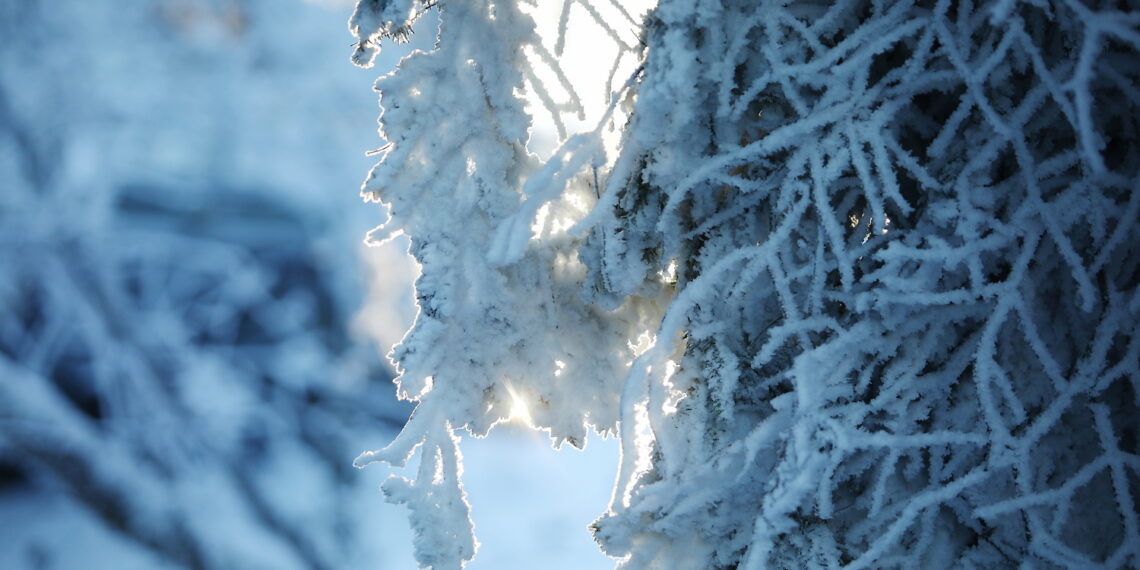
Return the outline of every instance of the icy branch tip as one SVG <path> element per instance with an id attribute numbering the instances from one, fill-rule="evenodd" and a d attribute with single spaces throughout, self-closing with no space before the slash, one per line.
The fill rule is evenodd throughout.
<path id="1" fill-rule="evenodd" d="M 378 452 L 376 451 L 365 451 L 353 460 L 353 466 L 357 468 L 363 468 L 373 463 L 381 461 L 381 459 L 377 458 Z"/>

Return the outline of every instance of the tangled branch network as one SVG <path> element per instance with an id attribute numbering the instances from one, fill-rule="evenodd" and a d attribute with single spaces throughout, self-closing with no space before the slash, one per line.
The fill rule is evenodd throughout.
<path id="1" fill-rule="evenodd" d="M 364 195 L 387 204 L 392 218 L 373 237 L 405 232 L 424 271 L 417 284 L 419 320 L 391 356 L 401 370 L 400 393 L 420 405 L 396 442 L 357 461 L 402 464 L 421 449 L 416 480 L 391 479 L 384 492 L 411 508 L 421 565 L 456 568 L 475 554 L 454 429 L 482 434 L 511 415 L 512 395 L 528 402 L 531 421 L 560 442 L 584 443 L 588 428 L 620 436 L 623 453 L 612 502 L 592 528 L 603 549 L 629 568 L 863 568 L 1128 567 L 1140 564 L 1139 473 L 1136 412 L 1140 394 L 1140 243 L 1135 228 L 1140 208 L 1140 14 L 1108 3 L 1068 1 L 926 2 L 779 2 L 664 0 L 642 17 L 599 2 L 567 0 L 554 33 L 537 31 L 534 6 L 510 1 L 440 3 L 438 47 L 409 57 L 380 82 L 383 135 L 392 145 L 363 186 Z M 607 82 L 606 104 L 593 127 L 569 136 L 564 116 L 581 110 L 581 100 L 559 69 L 569 22 L 611 31 L 619 62 L 598 68 L 612 77 L 627 52 L 633 79 Z M 410 28 L 428 6 L 424 2 L 361 0 L 352 23 L 365 59 L 382 38 Z M 527 150 L 528 134 L 544 110 L 554 117 L 562 145 L 545 161 Z M 639 37 L 626 41 L 619 32 L 622 17 L 636 23 Z M 559 103 L 553 86 L 574 94 Z"/>

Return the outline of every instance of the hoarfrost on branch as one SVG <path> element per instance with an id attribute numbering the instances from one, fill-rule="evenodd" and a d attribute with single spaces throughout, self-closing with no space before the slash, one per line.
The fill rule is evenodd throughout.
<path id="1" fill-rule="evenodd" d="M 456 568 L 475 554 L 454 430 L 485 434 L 523 399 L 534 427 L 548 429 L 555 443 L 583 444 L 589 427 L 621 437 L 622 460 L 612 502 L 593 528 L 602 548 L 629 568 L 1012 567 L 1026 560 L 1049 567 L 1140 565 L 1136 412 L 1140 391 L 1140 244 L 1135 227 L 1140 207 L 1140 13 L 1078 2 L 775 2 L 663 0 L 643 17 L 599 0 L 564 0 L 555 31 L 539 32 L 527 1 L 440 2 L 437 48 L 412 55 L 379 81 L 387 154 L 364 183 L 364 194 L 388 206 L 391 218 L 372 238 L 406 232 L 421 268 L 416 325 L 393 351 L 402 395 L 420 404 L 398 440 L 357 460 L 401 465 L 421 447 L 419 476 L 386 484 L 388 496 L 412 509 L 421 565 Z M 595 67 L 607 80 L 606 106 L 572 135 L 566 119 L 582 115 L 583 99 L 561 70 L 568 24 L 589 26 L 617 47 L 615 61 Z M 360 1 L 352 30 L 370 47 L 430 8 L 425 1 Z M 562 144 L 547 160 L 527 151 L 528 129 L 553 119 Z"/>

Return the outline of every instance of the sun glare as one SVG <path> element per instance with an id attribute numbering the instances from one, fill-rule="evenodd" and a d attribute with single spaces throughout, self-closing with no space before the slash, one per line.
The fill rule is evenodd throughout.
<path id="1" fill-rule="evenodd" d="M 507 383 L 506 387 L 511 400 L 511 405 L 509 421 L 521 423 L 533 428 L 533 420 L 527 403 L 524 397 L 511 385 Z"/>

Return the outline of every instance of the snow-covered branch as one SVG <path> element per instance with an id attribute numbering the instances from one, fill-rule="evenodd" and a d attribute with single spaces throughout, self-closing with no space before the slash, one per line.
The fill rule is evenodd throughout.
<path id="1" fill-rule="evenodd" d="M 1008 567 L 1026 560 L 1065 567 L 1137 563 L 1135 416 L 1140 395 L 1137 208 L 1140 182 L 1139 15 L 1075 2 L 774 2 L 662 0 L 642 23 L 644 64 L 629 87 L 612 95 L 628 115 L 618 144 L 607 146 L 599 131 L 573 136 L 545 163 L 526 151 L 525 49 L 544 41 L 528 17 L 510 2 L 446 4 L 436 51 L 414 55 L 380 83 L 383 129 L 394 146 L 364 187 L 393 210 L 390 227 L 409 233 L 422 266 L 419 321 L 392 356 L 402 369 L 401 390 L 438 419 L 413 429 L 412 441 L 430 442 L 441 424 L 481 434 L 511 414 L 511 394 L 522 394 L 537 427 L 549 428 L 555 440 L 582 441 L 587 425 L 620 433 L 624 457 L 612 504 L 595 526 L 602 547 L 629 568 Z M 570 2 L 565 2 L 552 51 L 534 50 L 545 63 L 561 52 Z M 596 19 L 602 3 L 580 1 Z"/>

